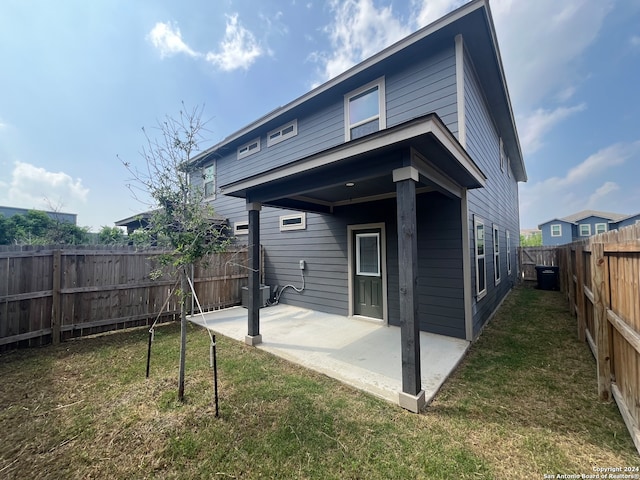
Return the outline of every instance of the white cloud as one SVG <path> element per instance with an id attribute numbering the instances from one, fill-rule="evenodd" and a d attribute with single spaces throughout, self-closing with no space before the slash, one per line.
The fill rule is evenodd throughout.
<path id="1" fill-rule="evenodd" d="M 253 34 L 239 23 L 237 14 L 227 16 L 227 21 L 224 38 L 220 45 L 220 49 L 219 53 L 211 52 L 206 53 L 206 60 L 216 65 L 225 71 L 230 71 L 241 68 L 247 70 L 255 60 L 264 53 Z"/>
<path id="2" fill-rule="evenodd" d="M 640 141 L 629 143 L 618 143 L 602 149 L 592 155 L 576 166 L 568 170 L 563 177 L 551 177 L 531 185 L 523 183 L 520 188 L 520 206 L 521 218 L 532 219 L 539 223 L 555 217 L 560 217 L 587 208 L 606 210 L 610 208 L 602 205 L 602 201 L 605 197 L 616 191 L 619 186 L 615 183 L 607 180 L 592 193 L 593 187 L 590 186 L 594 180 L 600 182 L 607 172 L 614 167 L 622 165 L 630 159 L 640 157 Z M 522 225 L 526 227 L 532 225 Z"/>
<path id="3" fill-rule="evenodd" d="M 525 155 L 533 153 L 543 146 L 543 137 L 555 126 L 560 122 L 570 116 L 578 112 L 586 110 L 586 104 L 580 104 L 572 107 L 560 107 L 553 110 L 547 110 L 540 108 L 528 115 L 523 115 L 518 118 L 519 131 L 522 148 Z"/>
<path id="4" fill-rule="evenodd" d="M 322 79 L 326 80 L 335 77 L 360 61 L 369 57 L 402 38 L 410 33 L 409 27 L 403 25 L 393 14 L 391 6 L 376 8 L 372 0 L 350 0 L 342 1 L 332 0 L 330 5 L 335 17 L 333 23 L 325 28 L 331 42 L 332 52 L 328 54 L 315 52 L 310 58 L 320 61 L 323 65 Z"/>
<path id="5" fill-rule="evenodd" d="M 576 0 L 572 2 L 559 2 L 555 0 L 493 0 L 491 5 L 510 92 L 516 111 L 528 111 L 538 106 L 542 100 L 550 96 L 556 98 L 570 91 L 585 75 L 581 62 L 584 54 L 597 38 L 605 18 L 613 6 L 613 0 L 605 0 L 596 2 L 592 0 Z"/>
<path id="6" fill-rule="evenodd" d="M 161 58 L 172 56 L 181 53 L 194 57 L 201 55 L 189 47 L 182 39 L 181 33 L 178 27 L 168 23 L 158 22 L 146 37 L 154 46 L 160 52 Z"/>
<path id="7" fill-rule="evenodd" d="M 84 204 L 87 200 L 89 189 L 83 186 L 81 178 L 75 179 L 63 172 L 51 172 L 39 167 L 23 162 L 15 162 L 10 181 L 4 184 L 3 192 L 0 196 L 1 203 L 12 206 L 27 208 L 35 208 L 50 209 L 52 205 L 62 205 L 64 209 L 76 209 L 80 204 Z"/>
<path id="8" fill-rule="evenodd" d="M 416 26 L 419 28 L 427 25 L 437 20 L 451 11 L 467 2 L 467 0 L 412 0 L 412 9 L 415 12 L 413 16 L 415 19 Z"/>
<path id="9" fill-rule="evenodd" d="M 602 206 L 603 202 L 608 195 L 616 191 L 620 190 L 620 186 L 616 182 L 607 181 L 602 185 L 596 189 L 596 190 L 589 198 L 585 207 L 585 209 L 602 210 Z"/>

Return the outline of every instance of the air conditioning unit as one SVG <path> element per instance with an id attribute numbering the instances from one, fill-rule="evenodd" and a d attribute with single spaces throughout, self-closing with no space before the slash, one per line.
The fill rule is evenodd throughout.
<path id="1" fill-rule="evenodd" d="M 260 285 L 260 307 L 266 306 L 268 301 L 270 298 L 271 294 L 270 290 L 270 286 L 266 285 Z M 244 286 L 246 287 L 242 287 L 242 305 L 244 308 L 248 308 L 249 296 L 248 287 Z"/>

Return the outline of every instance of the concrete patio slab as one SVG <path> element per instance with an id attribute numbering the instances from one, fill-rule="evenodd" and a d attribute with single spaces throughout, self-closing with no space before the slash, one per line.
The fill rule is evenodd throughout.
<path id="1" fill-rule="evenodd" d="M 281 304 L 260 309 L 260 331 L 263 341 L 255 347 L 339 380 L 347 384 L 397 404 L 401 390 L 401 355 L 399 327 L 381 325 L 374 322 L 320 312 L 288 305 Z M 463 357 L 470 344 L 464 340 L 429 333 L 421 332 L 421 379 L 427 405 L 431 401 L 441 386 Z M 244 342 L 247 331 L 247 310 L 241 306 L 191 316 L 190 321 L 208 328 L 222 335 Z"/>

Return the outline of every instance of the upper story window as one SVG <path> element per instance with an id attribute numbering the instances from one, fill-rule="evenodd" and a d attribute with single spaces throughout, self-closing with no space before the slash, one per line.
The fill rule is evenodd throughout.
<path id="1" fill-rule="evenodd" d="M 504 171 L 506 160 L 506 158 L 504 148 L 504 144 L 502 138 L 500 138 L 500 167 L 501 171 Z"/>
<path id="2" fill-rule="evenodd" d="M 204 193 L 205 198 L 209 198 L 215 196 L 216 191 L 215 178 L 215 163 L 208 166 L 203 169 L 203 173 Z"/>
<path id="3" fill-rule="evenodd" d="M 560 224 L 553 224 L 550 226 L 551 232 L 551 236 L 553 237 L 557 237 L 562 236 L 562 225 Z"/>
<path id="4" fill-rule="evenodd" d="M 287 139 L 293 137 L 297 135 L 297 119 L 296 119 L 268 133 L 267 138 L 267 146 L 269 147 Z"/>
<path id="5" fill-rule="evenodd" d="M 579 227 L 579 235 L 582 236 L 590 236 L 591 234 L 591 225 L 589 224 L 580 224 Z"/>
<path id="6" fill-rule="evenodd" d="M 607 224 L 605 223 L 596 223 L 595 226 L 595 233 L 598 234 L 603 233 L 607 231 Z"/>
<path id="7" fill-rule="evenodd" d="M 256 153 L 260 151 L 260 139 L 259 137 L 239 147 L 237 151 L 237 158 L 240 159 Z"/>
<path id="8" fill-rule="evenodd" d="M 346 95 L 345 96 L 345 141 L 352 140 L 386 128 L 385 84 L 384 77 L 382 77 Z"/>

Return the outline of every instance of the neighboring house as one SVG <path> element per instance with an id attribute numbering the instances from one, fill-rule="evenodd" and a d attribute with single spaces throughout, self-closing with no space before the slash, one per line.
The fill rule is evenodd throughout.
<path id="1" fill-rule="evenodd" d="M 488 1 L 474 0 L 320 86 L 237 131 L 193 160 L 192 183 L 201 185 L 218 214 L 228 218 L 238 242 L 249 244 L 251 276 L 247 343 L 260 343 L 257 274 L 259 268 L 258 245 L 264 246 L 264 275 L 267 286 L 302 285 L 301 270 L 304 277 L 304 291 L 285 290 L 280 302 L 351 317 L 362 317 L 401 327 L 403 381 L 400 404 L 413 411 L 421 405 L 419 330 L 474 340 L 519 276 L 516 255 L 519 237 L 518 182 L 526 181 L 526 173 Z"/>
<path id="2" fill-rule="evenodd" d="M 27 214 L 30 210 L 41 211 L 48 215 L 51 219 L 56 221 L 70 223 L 76 226 L 77 220 L 77 214 L 57 212 L 53 211 L 47 211 L 36 209 L 29 209 L 13 207 L 0 206 L 0 214 L 6 218 L 16 215 L 23 215 Z"/>
<path id="3" fill-rule="evenodd" d="M 584 239 L 594 235 L 602 233 L 638 223 L 640 223 L 640 213 L 632 215 L 603 212 L 591 210 L 585 210 L 569 216 L 550 220 L 539 225 L 538 227 L 542 232 L 542 238 L 543 246 L 552 246 L 565 244 Z"/>

